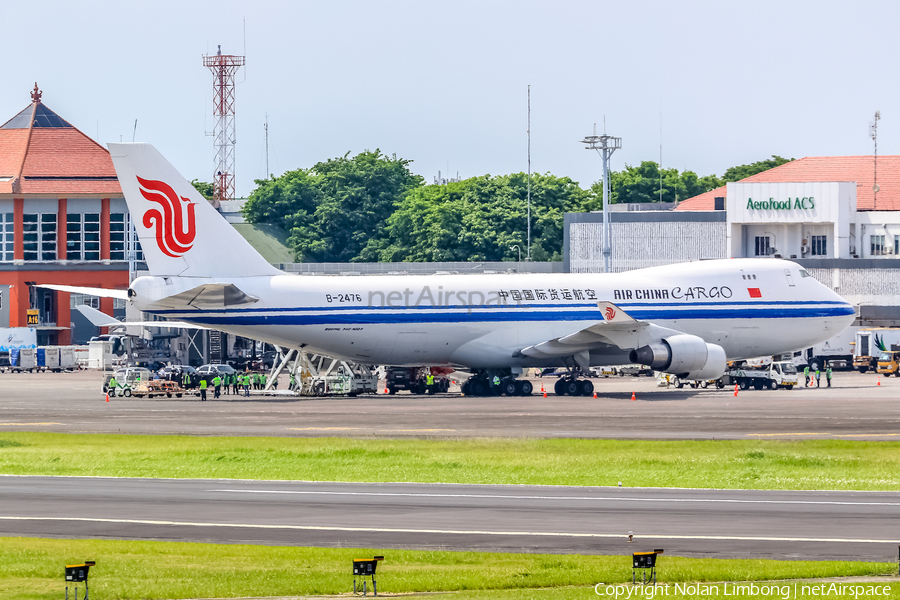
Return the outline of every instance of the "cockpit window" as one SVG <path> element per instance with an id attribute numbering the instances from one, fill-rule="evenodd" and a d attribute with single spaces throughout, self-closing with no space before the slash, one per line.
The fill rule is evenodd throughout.
<path id="1" fill-rule="evenodd" d="M 807 270 L 802 269 L 800 271 L 801 278 L 810 277 L 812 276 L 806 271 Z"/>

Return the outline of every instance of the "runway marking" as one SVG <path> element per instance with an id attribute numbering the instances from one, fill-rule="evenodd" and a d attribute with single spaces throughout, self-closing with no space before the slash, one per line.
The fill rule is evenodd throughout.
<path id="1" fill-rule="evenodd" d="M 0 520 L 13 521 L 55 521 L 105 523 L 194 527 L 240 528 L 280 530 L 329 531 L 391 533 L 442 534 L 467 535 L 560 537 L 581 538 L 613 538 L 624 539 L 628 536 L 622 534 L 592 533 L 501 531 L 388 528 L 290 525 L 240 524 L 214 523 L 127 519 L 112 519 L 77 517 L 28 517 L 0 516 Z M 793 537 L 739 536 L 668 535 L 648 533 L 633 536 L 642 539 L 703 540 L 799 542 L 844 543 L 900 543 L 898 539 L 811 538 Z"/>
<path id="2" fill-rule="evenodd" d="M 750 433 L 745 435 L 752 436 L 761 437 L 784 436 L 799 436 L 822 435 L 834 435 L 828 432 L 811 432 L 807 433 Z"/>
<path id="3" fill-rule="evenodd" d="M 340 431 L 363 430 L 382 433 L 401 432 L 455 432 L 455 429 L 382 429 L 370 427 L 308 427 L 304 428 L 288 428 L 288 430 L 301 431 Z"/>
<path id="4" fill-rule="evenodd" d="M 213 489 L 207 491 L 225 493 L 286 494 L 310 495 L 346 496 L 393 497 L 472 498 L 503 499 L 594 501 L 662 502 L 690 502 L 713 503 L 756 504 L 834 505 L 861 506 L 900 506 L 900 502 L 861 502 L 839 501 L 791 500 L 718 499 L 710 498 L 649 498 L 627 497 L 553 496 L 519 495 L 464 494 L 418 493 L 382 492 L 344 492 L 330 491 L 223 489 Z"/>
<path id="5" fill-rule="evenodd" d="M 63 423 L 51 422 L 47 422 L 25 423 L 13 423 L 0 423 L 0 426 L 35 426 L 56 425 L 60 425 Z"/>
<path id="6" fill-rule="evenodd" d="M 873 434 L 839 434 L 827 432 L 814 432 L 810 433 L 750 433 L 745 435 L 759 437 L 790 436 L 805 436 L 820 435 L 838 437 L 900 437 L 900 433 Z"/>

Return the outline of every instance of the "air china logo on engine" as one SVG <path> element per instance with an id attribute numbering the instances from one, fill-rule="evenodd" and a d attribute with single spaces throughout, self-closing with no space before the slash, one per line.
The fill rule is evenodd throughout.
<path id="1" fill-rule="evenodd" d="M 189 199 L 184 197 L 179 197 L 172 187 L 164 182 L 155 180 L 148 180 L 137 177 L 138 182 L 141 187 L 140 192 L 146 200 L 158 204 L 161 208 L 151 208 L 144 213 L 142 221 L 143 225 L 149 229 L 155 229 L 155 236 L 159 249 L 168 256 L 175 258 L 182 256 L 191 249 L 196 234 L 194 209 L 196 205 L 191 203 Z"/>
<path id="2" fill-rule="evenodd" d="M 616 312 L 611 306 L 607 306 L 605 310 L 605 318 L 607 321 L 611 321 L 615 318 L 616 314 Z"/>

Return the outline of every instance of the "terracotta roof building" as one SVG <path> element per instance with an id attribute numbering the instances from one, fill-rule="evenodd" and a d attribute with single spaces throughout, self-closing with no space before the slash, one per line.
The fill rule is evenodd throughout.
<path id="1" fill-rule="evenodd" d="M 127 255 L 129 218 L 126 204 L 108 151 L 42 103 L 42 94 L 36 84 L 31 94 L 31 104 L 0 126 L 0 295 L 0 327 L 23 327 L 28 325 L 29 309 L 37 310 L 38 344 L 70 344 L 71 304 L 97 301 L 34 287 L 34 282 L 125 289 L 129 282 Z M 101 299 L 97 307 L 111 316 L 114 311 L 113 299 Z"/>
<path id="2" fill-rule="evenodd" d="M 746 183 L 774 183 L 840 181 L 853 182 L 857 183 L 857 211 L 900 211 L 900 156 L 878 156 L 877 163 L 877 177 L 878 193 L 874 191 L 876 167 L 875 158 L 870 156 L 807 157 L 792 161 L 741 180 Z M 675 210 L 714 210 L 716 197 L 727 197 L 726 186 L 718 188 L 679 203 Z"/>

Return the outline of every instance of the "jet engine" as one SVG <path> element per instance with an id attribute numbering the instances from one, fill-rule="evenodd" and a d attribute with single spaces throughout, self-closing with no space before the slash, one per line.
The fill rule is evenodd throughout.
<path id="1" fill-rule="evenodd" d="M 656 370 L 674 374 L 683 379 L 714 379 L 720 377 L 726 369 L 726 358 L 724 350 L 721 346 L 706 343 L 701 337 L 687 334 L 677 334 L 663 339 L 658 343 L 647 345 L 630 352 L 629 360 L 634 363 L 647 365 Z"/>

